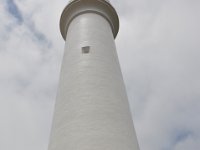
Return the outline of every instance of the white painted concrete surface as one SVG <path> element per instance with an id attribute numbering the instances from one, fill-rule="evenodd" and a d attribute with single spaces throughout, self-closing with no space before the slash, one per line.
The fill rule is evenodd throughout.
<path id="1" fill-rule="evenodd" d="M 119 64 L 114 41 L 113 32 L 110 23 L 102 16 L 96 13 L 87 12 L 77 15 L 70 23 L 67 31 L 66 40 L 65 51 L 62 65 L 60 81 L 55 109 L 52 129 L 49 147 L 49 150 L 139 150 L 138 144 L 131 117 L 125 88 Z M 82 53 L 82 48 L 87 46 L 90 46 L 89 53 Z"/>

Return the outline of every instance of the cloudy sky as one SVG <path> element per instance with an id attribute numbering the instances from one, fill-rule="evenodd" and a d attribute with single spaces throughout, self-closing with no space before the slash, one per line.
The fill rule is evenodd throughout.
<path id="1" fill-rule="evenodd" d="M 124 78 L 130 103 L 130 105 L 138 139 L 141 150 L 198 150 L 200 146 L 200 0 L 111 0 L 119 15 L 120 21 L 120 31 L 116 40 L 117 49 Z M 60 15 L 68 0 L 0 0 L 0 150 L 47 150 L 54 106 L 64 45 L 64 41 L 61 36 L 59 30 L 59 21 Z"/>

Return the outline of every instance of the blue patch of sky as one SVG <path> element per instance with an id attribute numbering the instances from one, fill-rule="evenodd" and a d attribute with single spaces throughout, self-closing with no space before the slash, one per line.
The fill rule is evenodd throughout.
<path id="1" fill-rule="evenodd" d="M 22 23 L 23 22 L 23 18 L 22 14 L 19 9 L 17 5 L 14 1 L 15 0 L 8 0 L 6 1 L 7 5 L 7 9 L 10 14 L 16 19 L 18 23 Z"/>
<path id="2" fill-rule="evenodd" d="M 27 18 L 27 20 L 24 20 L 22 13 L 18 7 L 14 0 L 7 0 L 6 2 L 7 6 L 7 10 L 9 13 L 10 14 L 15 18 L 18 24 L 24 23 L 25 25 L 30 31 L 33 35 L 33 40 L 39 42 L 41 44 L 45 44 L 49 47 L 53 46 L 52 45 L 51 43 L 44 34 L 39 31 L 35 26 L 34 22 L 33 22 Z M 12 30 L 12 27 L 8 27 L 7 30 Z"/>
<path id="3" fill-rule="evenodd" d="M 166 141 L 166 143 L 162 148 L 162 150 L 170 150 L 174 149 L 174 148 L 178 143 L 182 142 L 191 137 L 194 138 L 194 133 L 189 130 L 185 129 L 177 129 L 177 128 L 173 130 L 170 137 L 169 141 Z"/>
<path id="4" fill-rule="evenodd" d="M 175 141 L 180 142 L 178 141 L 183 141 L 188 138 L 188 137 L 192 135 L 193 134 L 189 131 L 183 131 L 179 133 L 175 136 Z"/>
<path id="5" fill-rule="evenodd" d="M 186 140 L 187 139 L 191 137 L 194 137 L 194 133 L 186 129 L 181 129 L 183 130 L 179 129 L 175 131 L 172 138 L 173 143 L 172 141 L 172 146 L 174 146 L 181 142 Z"/>
<path id="6" fill-rule="evenodd" d="M 30 21 L 30 23 L 29 21 L 27 25 L 29 29 L 32 33 L 33 35 L 33 40 L 38 40 L 36 41 L 42 44 L 46 44 L 49 48 L 53 45 L 51 43 L 43 33 L 38 30 L 35 26 L 34 22 Z"/>

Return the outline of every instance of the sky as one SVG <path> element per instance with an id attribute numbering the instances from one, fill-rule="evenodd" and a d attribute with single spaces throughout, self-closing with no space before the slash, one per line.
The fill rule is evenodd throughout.
<path id="1" fill-rule="evenodd" d="M 117 51 L 125 83 L 138 140 L 141 150 L 198 150 L 200 146 L 200 43 L 200 0 L 110 0 L 117 11 L 120 19 L 120 30 L 116 40 Z M 60 34 L 59 27 L 59 21 L 62 10 L 68 2 L 68 0 L 0 0 L 0 150 L 47 150 L 58 83 L 61 64 L 65 43 Z"/>

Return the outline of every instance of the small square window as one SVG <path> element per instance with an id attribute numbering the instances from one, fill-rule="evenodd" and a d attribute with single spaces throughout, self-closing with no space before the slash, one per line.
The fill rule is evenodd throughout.
<path id="1" fill-rule="evenodd" d="M 84 46 L 86 47 L 82 47 L 82 53 L 84 54 L 88 54 L 90 51 L 90 46 Z"/>

